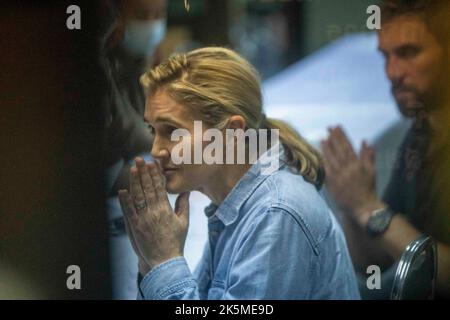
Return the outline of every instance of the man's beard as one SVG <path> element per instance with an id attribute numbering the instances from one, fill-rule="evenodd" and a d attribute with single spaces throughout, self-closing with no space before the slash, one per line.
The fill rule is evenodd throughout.
<path id="1" fill-rule="evenodd" d="M 448 104 L 450 101 L 450 76 L 449 72 L 450 70 L 449 59 L 445 59 L 440 68 L 441 72 L 435 80 L 433 85 L 425 92 L 421 92 L 415 87 L 410 85 L 406 85 L 402 83 L 394 83 L 392 86 L 391 91 L 395 99 L 400 112 L 404 117 L 415 118 L 424 114 L 429 113 L 442 108 L 450 108 Z M 403 100 L 396 95 L 400 93 L 406 94 L 408 98 L 403 97 Z M 448 57 L 448 53 L 446 53 L 445 57 Z"/>
<path id="2" fill-rule="evenodd" d="M 432 88 L 425 93 L 421 93 L 418 89 L 412 86 L 400 84 L 396 85 L 393 85 L 391 90 L 401 114 L 406 117 L 414 118 L 425 113 L 429 113 L 444 107 L 448 107 L 450 106 L 445 106 L 446 96 L 448 96 L 450 85 L 450 78 L 447 74 L 443 74 Z M 404 97 L 398 97 L 397 94 L 402 94 Z"/>
<path id="3" fill-rule="evenodd" d="M 429 102 L 415 87 L 399 84 L 394 84 L 391 89 L 391 91 L 395 99 L 400 112 L 403 116 L 408 117 L 414 117 L 418 114 L 428 110 L 429 106 Z M 398 94 L 402 94 L 404 97 L 398 97 Z"/>

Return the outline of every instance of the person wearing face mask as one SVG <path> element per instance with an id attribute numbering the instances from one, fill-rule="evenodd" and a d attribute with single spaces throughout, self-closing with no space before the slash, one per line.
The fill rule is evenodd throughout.
<path id="1" fill-rule="evenodd" d="M 117 199 L 117 189 L 127 187 L 128 183 L 129 167 L 128 162 L 136 156 L 141 155 L 151 149 L 151 143 L 152 137 L 147 125 L 143 121 L 145 102 L 144 94 L 139 82 L 139 78 L 146 68 L 156 63 L 158 46 L 165 36 L 166 30 L 166 0 L 104 0 L 101 4 L 103 8 L 103 17 L 100 32 L 101 37 L 100 42 L 101 63 L 105 74 L 105 83 L 108 87 L 107 94 L 104 98 L 105 121 L 104 140 L 104 161 L 106 183 L 105 190 L 108 194 L 107 207 L 109 220 L 108 227 L 110 235 L 111 263 L 113 290 L 113 298 L 118 299 L 135 298 L 137 290 L 135 282 L 137 270 L 137 259 L 129 245 L 124 227 L 123 218 Z"/>
<path id="2" fill-rule="evenodd" d="M 142 20 L 134 19 L 127 22 L 124 36 L 123 45 L 128 52 L 136 57 L 144 57 L 152 56 L 160 42 L 163 40 L 166 32 L 166 20 L 162 18 L 156 18 L 158 19 L 146 20 Z"/>
<path id="3" fill-rule="evenodd" d="M 117 188 L 123 187 L 126 180 L 121 177 L 128 177 L 128 161 L 137 155 L 149 150 L 151 138 L 147 126 L 142 120 L 144 109 L 145 99 L 138 80 L 144 69 L 156 63 L 157 47 L 165 37 L 166 29 L 166 0 L 119 0 L 119 1 L 105 1 L 106 10 L 109 14 L 107 25 L 101 48 L 103 63 L 109 83 L 109 95 L 106 99 L 106 157 L 108 182 L 107 191 L 113 193 Z"/>

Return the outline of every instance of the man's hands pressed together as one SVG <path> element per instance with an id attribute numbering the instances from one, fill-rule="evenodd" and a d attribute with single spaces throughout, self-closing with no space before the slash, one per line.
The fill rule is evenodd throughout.
<path id="1" fill-rule="evenodd" d="M 332 195 L 338 206 L 344 213 L 348 213 L 362 228 L 366 225 L 372 211 L 381 208 L 385 205 L 377 199 L 375 188 L 375 167 L 374 162 L 375 154 L 374 149 L 363 142 L 361 148 L 359 156 L 355 153 L 349 140 L 342 129 L 343 128 L 337 127 L 329 129 L 329 138 L 321 142 L 324 158 L 324 162 L 326 173 L 326 184 L 328 189 Z"/>
<path id="2" fill-rule="evenodd" d="M 165 185 L 165 179 L 158 163 L 147 163 L 141 158 L 136 158 L 136 167 L 132 167 L 130 173 L 130 192 L 123 190 L 119 191 L 119 197 L 124 216 L 127 232 L 133 247 L 139 259 L 139 271 L 143 277 L 154 267 L 166 261 L 176 257 L 183 256 L 184 246 L 187 234 L 189 222 L 189 192 L 183 193 L 176 200 L 175 209 L 172 208 L 169 202 Z"/>

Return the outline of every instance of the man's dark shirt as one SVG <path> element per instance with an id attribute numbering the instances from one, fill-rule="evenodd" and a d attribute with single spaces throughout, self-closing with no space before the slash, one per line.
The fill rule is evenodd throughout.
<path id="1" fill-rule="evenodd" d="M 431 235 L 437 241 L 450 244 L 450 141 L 448 133 L 445 137 L 433 135 L 427 121 L 422 119 L 417 119 L 407 134 L 398 152 L 389 183 L 385 193 L 383 199 L 394 211 L 401 213 L 409 220 L 412 225 L 425 234 Z"/>

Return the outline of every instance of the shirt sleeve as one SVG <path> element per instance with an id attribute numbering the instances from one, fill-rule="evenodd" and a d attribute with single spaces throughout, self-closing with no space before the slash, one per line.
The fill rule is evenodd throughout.
<path id="1" fill-rule="evenodd" d="M 142 280 L 139 285 L 138 300 L 142 299 L 151 300 L 200 300 L 200 296 L 196 280 L 195 279 L 190 270 L 184 257 L 178 257 L 169 260 L 153 268 Z"/>
<path id="2" fill-rule="evenodd" d="M 311 276 L 313 262 L 314 248 L 297 221 L 292 215 L 283 209 L 272 208 L 257 217 L 244 232 L 230 261 L 228 280 L 224 286 L 213 281 L 205 298 L 217 300 L 242 299 L 278 299 L 286 297 L 294 299 L 307 297 L 312 285 Z M 152 269 L 143 279 L 140 286 L 144 299 L 153 299 L 196 300 L 204 297 L 199 293 L 199 285 L 191 273 L 184 258 L 180 257 L 170 260 Z"/>

